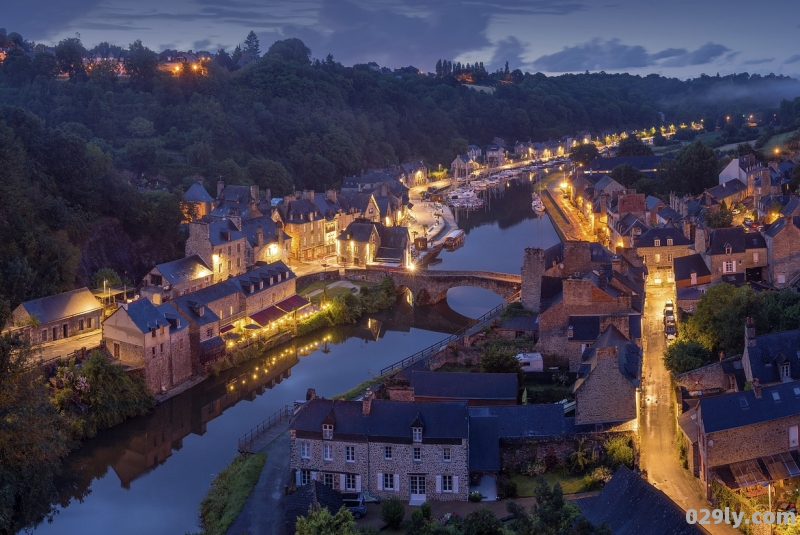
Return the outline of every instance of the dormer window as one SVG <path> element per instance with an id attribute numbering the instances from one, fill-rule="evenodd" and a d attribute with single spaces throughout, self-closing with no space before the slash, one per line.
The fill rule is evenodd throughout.
<path id="1" fill-rule="evenodd" d="M 790 379 L 790 364 L 787 362 L 781 364 L 781 368 L 780 372 L 782 381 L 786 381 Z"/>
<path id="2" fill-rule="evenodd" d="M 725 250 L 725 254 L 727 255 L 731 255 L 732 253 L 732 248 L 730 245 L 726 245 Z"/>
<path id="3" fill-rule="evenodd" d="M 421 442 L 422 440 L 422 428 L 420 427 L 413 427 L 412 430 L 412 436 L 413 442 Z"/>
<path id="4" fill-rule="evenodd" d="M 667 238 L 666 242 L 668 247 L 673 245 L 673 239 L 671 238 Z"/>
<path id="5" fill-rule="evenodd" d="M 654 246 L 656 247 L 660 247 L 660 239 L 654 239 Z"/>
<path id="6" fill-rule="evenodd" d="M 259 283 L 259 289 L 263 289 L 264 287 L 264 282 L 262 279 Z"/>
<path id="7" fill-rule="evenodd" d="M 322 429 L 323 435 L 323 439 L 332 439 L 333 437 L 333 425 L 331 424 L 323 424 Z"/>

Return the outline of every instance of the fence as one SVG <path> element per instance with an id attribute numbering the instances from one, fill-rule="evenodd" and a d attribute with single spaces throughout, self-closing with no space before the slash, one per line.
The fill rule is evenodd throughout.
<path id="1" fill-rule="evenodd" d="M 508 298 L 502 303 L 478 318 L 471 321 L 468 325 L 452 335 L 426 348 L 387 367 L 383 368 L 380 372 L 381 376 L 399 369 L 403 369 L 435 353 L 448 346 L 450 343 L 455 342 L 468 335 L 471 330 L 486 323 L 500 313 L 507 305 L 520 299 L 521 292 L 517 292 L 516 294 Z"/>
<path id="2" fill-rule="evenodd" d="M 292 406 L 286 405 L 277 411 L 255 427 L 238 439 L 238 451 L 241 453 L 249 453 L 254 440 L 264 433 L 292 415 Z"/>

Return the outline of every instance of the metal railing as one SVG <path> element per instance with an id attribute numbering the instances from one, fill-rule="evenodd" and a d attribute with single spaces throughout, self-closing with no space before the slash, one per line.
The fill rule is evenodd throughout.
<path id="1" fill-rule="evenodd" d="M 466 326 L 454 334 L 427 347 L 410 356 L 382 369 L 380 373 L 381 376 L 399 369 L 403 369 L 421 360 L 422 360 L 446 347 L 451 343 L 459 340 L 468 334 L 477 327 L 481 326 L 496 316 L 509 304 L 519 300 L 522 292 L 518 292 L 507 299 L 478 318 L 473 320 Z"/>
<path id="2" fill-rule="evenodd" d="M 238 451 L 241 453 L 248 453 L 251 446 L 255 439 L 284 420 L 291 417 L 293 410 L 291 405 L 286 405 L 277 411 L 238 439 Z"/>

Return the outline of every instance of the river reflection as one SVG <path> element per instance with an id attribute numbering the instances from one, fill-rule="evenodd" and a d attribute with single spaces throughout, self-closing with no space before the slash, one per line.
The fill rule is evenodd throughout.
<path id="1" fill-rule="evenodd" d="M 261 357 L 211 378 L 160 405 L 149 415 L 132 420 L 100 434 L 71 455 L 65 464 L 65 476 L 60 482 L 60 510 L 52 524 L 41 524 L 35 531 L 39 533 L 182 533 L 197 529 L 197 510 L 214 474 L 225 466 L 236 453 L 237 438 L 284 405 L 304 398 L 307 388 L 314 387 L 320 396 L 332 397 L 379 373 L 380 369 L 421 349 L 460 329 L 469 319 L 445 306 L 414 308 L 401 298 L 397 305 L 383 313 L 363 318 L 358 324 L 340 327 L 304 337 L 264 353 Z"/>

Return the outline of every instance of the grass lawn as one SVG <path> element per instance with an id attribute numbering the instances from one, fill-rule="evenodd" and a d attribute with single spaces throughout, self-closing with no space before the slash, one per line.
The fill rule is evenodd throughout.
<path id="1" fill-rule="evenodd" d="M 350 288 L 346 287 L 331 287 L 333 288 L 328 288 L 325 292 L 317 294 L 311 297 L 311 302 L 315 304 L 319 304 L 326 295 L 328 300 L 332 299 L 339 296 L 351 293 Z"/>
<path id="2" fill-rule="evenodd" d="M 246 457 L 236 456 L 232 462 L 213 479 L 211 487 L 200 505 L 200 514 L 203 533 L 211 535 L 224 535 L 230 526 L 241 511 L 247 498 L 258 481 L 262 468 L 266 460 L 266 456 L 263 452 Z"/>
<path id="3" fill-rule="evenodd" d="M 800 130 L 796 131 L 788 132 L 787 133 L 776 135 L 771 138 L 761 150 L 766 154 L 773 154 L 776 147 L 783 149 L 785 141 L 792 136 L 798 133 Z"/>
<path id="4" fill-rule="evenodd" d="M 320 290 L 326 286 L 331 281 L 323 280 L 315 280 L 310 283 L 302 287 L 297 289 L 297 294 L 301 295 L 305 295 L 315 290 Z"/>
<path id="5" fill-rule="evenodd" d="M 585 491 L 583 479 L 583 476 L 564 475 L 560 475 L 552 473 L 546 473 L 544 476 L 548 484 L 552 486 L 556 483 L 560 484 L 564 494 L 571 494 L 580 493 Z M 534 477 L 517 474 L 511 478 L 517 485 L 517 489 L 519 497 L 528 497 L 533 496 L 536 481 Z"/>

